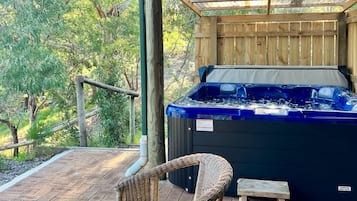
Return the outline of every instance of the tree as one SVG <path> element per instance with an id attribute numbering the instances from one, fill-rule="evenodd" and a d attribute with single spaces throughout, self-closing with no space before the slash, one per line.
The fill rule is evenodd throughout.
<path id="1" fill-rule="evenodd" d="M 63 21 L 62 16 L 65 11 L 66 6 L 66 2 L 62 1 L 44 1 L 40 0 L 26 1 L 18 0 L 14 1 L 7 0 L 0 3 L 1 9 L 9 16 L 1 21 L 2 27 L 0 31 L 0 83 L 5 89 L 15 93 L 22 93 L 28 95 L 28 108 L 30 112 L 30 123 L 34 122 L 39 108 L 42 104 L 37 104 L 41 97 L 42 103 L 46 100 L 45 96 L 49 91 L 62 88 L 66 72 L 64 66 L 56 53 L 51 49 L 51 45 L 57 40 L 57 35 L 62 31 L 63 25 Z"/>
<path id="2" fill-rule="evenodd" d="M 0 85 L 0 123 L 7 124 L 5 125 L 9 128 L 13 141 L 14 145 L 15 144 L 19 142 L 18 135 L 18 128 L 23 117 L 25 113 L 24 112 L 24 108 L 22 103 L 21 105 L 21 98 L 22 100 L 21 94 L 8 94 Z M 19 152 L 18 148 L 14 148 L 13 157 L 17 157 Z"/>
<path id="3" fill-rule="evenodd" d="M 165 97 L 168 101 L 172 101 L 181 96 L 193 83 L 195 73 L 194 70 L 194 25 L 197 19 L 197 15 L 188 8 L 182 2 L 174 0 L 165 0 L 163 10 L 164 14 L 163 19 L 164 45 L 165 65 L 165 72 L 167 79 L 165 81 Z"/>
<path id="4" fill-rule="evenodd" d="M 136 1 L 128 0 L 82 0 L 78 1 L 72 1 L 70 5 L 70 12 L 65 13 L 64 17 L 67 28 L 66 36 L 67 48 L 58 48 L 72 76 L 80 74 L 110 85 L 134 90 L 138 90 L 138 72 L 139 38 L 138 11 Z M 101 139 L 109 146 L 115 145 L 125 142 L 124 132 L 127 127 L 128 118 L 124 118 L 125 105 L 127 104 L 127 99 L 121 95 L 111 93 L 99 90 L 92 90 L 94 95 L 94 103 L 101 107 L 100 117 L 104 132 Z M 127 87 L 125 85 L 125 80 Z"/>
<path id="5" fill-rule="evenodd" d="M 57 35 L 61 32 L 62 24 L 62 14 L 65 10 L 65 1 L 43 1 L 39 0 L 27 1 L 16 0 L 16 1 L 5 0 L 0 3 L 0 9 L 4 17 L 0 19 L 0 84 L 2 91 L 1 95 L 0 122 L 6 124 L 10 130 L 13 139 L 13 143 L 18 143 L 19 138 L 17 131 L 21 121 L 25 114 L 29 114 L 29 121 L 32 126 L 40 107 L 45 103 L 46 97 L 51 91 L 62 88 L 65 76 L 65 69 L 59 57 L 51 48 L 51 43 L 57 40 Z M 18 149 L 15 149 L 14 156 L 18 156 Z M 41 101 L 40 105 L 37 101 Z"/>

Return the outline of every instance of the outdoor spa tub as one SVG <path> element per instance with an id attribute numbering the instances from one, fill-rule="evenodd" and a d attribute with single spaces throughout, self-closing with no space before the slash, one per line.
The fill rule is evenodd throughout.
<path id="1" fill-rule="evenodd" d="M 168 119 L 168 139 L 169 145 L 168 160 L 187 154 L 201 152 L 209 152 L 223 156 L 231 163 L 234 170 L 234 176 L 226 195 L 236 196 L 237 178 L 244 178 L 288 181 L 292 201 L 348 201 L 357 200 L 357 97 L 351 92 L 348 80 L 339 67 L 287 67 L 243 66 L 210 66 L 200 68 L 200 83 L 189 91 L 186 95 L 169 104 L 166 111 Z M 191 193 L 194 189 L 197 168 L 187 168 L 169 173 L 169 179 L 172 183 L 182 187 Z"/>

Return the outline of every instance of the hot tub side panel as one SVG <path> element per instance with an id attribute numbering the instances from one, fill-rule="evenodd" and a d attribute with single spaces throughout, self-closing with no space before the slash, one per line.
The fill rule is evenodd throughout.
<path id="1" fill-rule="evenodd" d="M 226 195 L 236 195 L 236 182 L 239 177 L 288 181 L 291 194 L 291 200 L 296 201 L 302 200 L 307 201 L 314 201 L 318 200 L 331 201 L 337 200 L 342 201 L 357 200 L 357 170 L 357 160 L 355 160 L 357 135 L 353 132 L 357 130 L 357 124 L 310 123 L 258 120 L 242 120 L 236 121 L 214 120 L 214 132 L 208 132 L 196 131 L 195 120 L 182 119 L 169 117 L 169 160 L 183 154 L 202 152 L 208 152 L 222 155 L 232 164 L 234 171 L 234 177 Z M 339 186 L 351 186 L 352 192 L 338 192 Z M 185 172 L 180 174 L 184 180 L 193 172 Z M 184 187 L 180 182 L 173 183 Z M 181 129 L 173 128 L 182 125 Z M 172 180 L 178 181 L 178 178 Z"/>
<path id="2" fill-rule="evenodd" d="M 168 159 L 171 160 L 178 157 L 192 153 L 192 135 L 193 125 L 194 119 L 188 119 L 174 118 L 168 117 Z M 176 185 L 183 187 L 187 191 L 192 193 L 194 190 L 194 185 L 192 180 L 193 168 L 185 168 L 179 170 L 173 171 L 168 174 L 168 178 L 170 182 Z"/>

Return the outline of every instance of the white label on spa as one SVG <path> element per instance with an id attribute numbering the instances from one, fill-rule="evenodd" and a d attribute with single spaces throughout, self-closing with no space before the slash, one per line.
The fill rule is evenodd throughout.
<path id="1" fill-rule="evenodd" d="M 338 186 L 338 191 L 341 192 L 351 192 L 352 191 L 351 186 Z"/>
<path id="2" fill-rule="evenodd" d="M 209 119 L 197 119 L 196 122 L 196 131 L 208 131 L 213 132 L 214 128 L 213 130 L 213 120 Z"/>
<path id="3" fill-rule="evenodd" d="M 255 108 L 254 111 L 255 115 L 273 115 L 282 116 L 286 116 L 288 115 L 288 111 L 284 109 L 280 109 L 266 108 Z"/>

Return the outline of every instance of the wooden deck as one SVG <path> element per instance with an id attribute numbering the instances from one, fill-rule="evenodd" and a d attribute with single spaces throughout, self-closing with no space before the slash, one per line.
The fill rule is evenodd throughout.
<path id="1" fill-rule="evenodd" d="M 41 201 L 98 201 L 115 200 L 116 194 L 114 187 L 119 179 L 123 177 L 126 170 L 139 156 L 138 150 L 102 149 L 92 149 L 77 149 L 69 151 L 61 157 L 34 173 L 10 187 L 0 193 L 0 201 L 32 201 L 36 200 Z M 192 200 L 193 195 L 184 191 L 183 189 L 174 185 L 167 181 L 162 181 L 160 188 L 160 201 L 188 201 Z M 226 197 L 223 201 L 238 201 L 237 198 Z"/>

